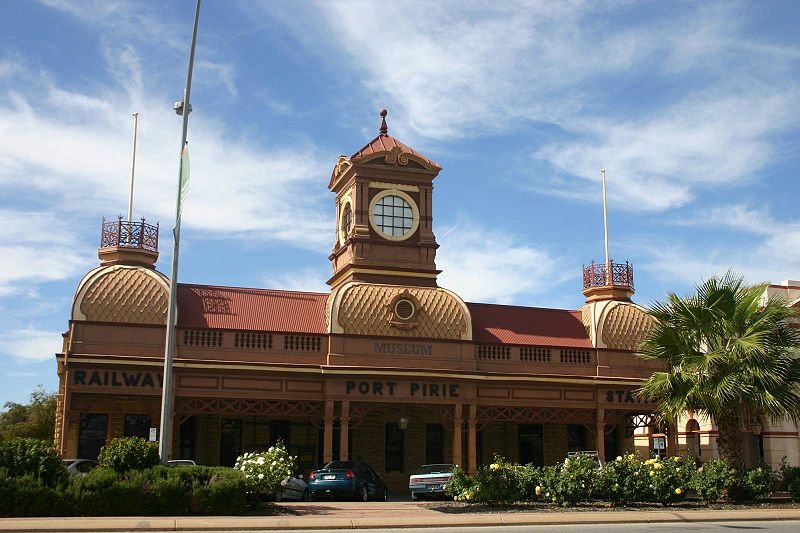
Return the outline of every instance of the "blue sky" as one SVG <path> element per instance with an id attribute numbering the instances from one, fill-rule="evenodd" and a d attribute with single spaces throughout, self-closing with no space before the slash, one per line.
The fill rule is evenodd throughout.
<path id="1" fill-rule="evenodd" d="M 575 309 L 582 305 L 581 266 L 604 257 L 600 168 L 607 168 L 611 256 L 635 263 L 636 301 L 646 305 L 670 292 L 685 293 L 703 278 L 734 268 L 752 282 L 800 279 L 800 179 L 800 4 L 792 1 L 736 2 L 590 1 L 511 2 L 205 1 L 201 13 L 190 125 L 192 179 L 183 217 L 180 282 L 325 291 L 335 227 L 333 196 L 326 187 L 338 154 L 351 154 L 377 134 L 379 108 L 388 108 L 390 133 L 444 166 L 434 192 L 434 227 L 439 244 L 440 283 L 468 300 Z M 56 389 L 55 359 L 77 281 L 97 262 L 100 222 L 127 211 L 132 112 L 140 114 L 134 216 L 162 224 L 159 270 L 169 272 L 181 122 L 171 109 L 183 92 L 194 1 L 126 2 L 111 0 L 8 0 L 0 6 L 0 373 L 0 401 L 24 401 L 37 384 Z"/>

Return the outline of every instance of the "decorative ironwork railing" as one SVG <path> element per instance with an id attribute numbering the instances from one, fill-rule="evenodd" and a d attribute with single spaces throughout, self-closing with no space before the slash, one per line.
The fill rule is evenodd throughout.
<path id="1" fill-rule="evenodd" d="M 634 287 L 633 266 L 627 261 L 624 263 L 615 263 L 611 261 L 607 263 L 595 263 L 594 261 L 589 265 L 584 265 L 583 270 L 583 288 L 587 289 L 592 287 L 613 286 L 627 287 L 633 289 Z"/>
<path id="2" fill-rule="evenodd" d="M 158 235 L 159 231 L 158 224 L 154 225 L 146 224 L 144 218 L 139 221 L 126 221 L 120 217 L 115 221 L 107 221 L 103 218 L 100 248 L 114 247 L 137 248 L 157 252 L 158 250 Z"/>

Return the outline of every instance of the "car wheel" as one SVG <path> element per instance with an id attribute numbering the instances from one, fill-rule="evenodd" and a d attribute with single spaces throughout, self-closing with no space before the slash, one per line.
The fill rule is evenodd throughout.
<path id="1" fill-rule="evenodd" d="M 384 489 L 383 501 L 385 502 L 388 501 L 388 489 Z"/>
<path id="2" fill-rule="evenodd" d="M 368 500 L 368 494 L 367 487 L 363 486 L 361 489 L 358 500 L 362 502 L 367 502 Z"/>
<path id="3" fill-rule="evenodd" d="M 303 494 L 302 497 L 302 501 L 306 501 L 305 502 L 311 501 L 310 493 L 308 489 L 306 489 Z"/>
<path id="4" fill-rule="evenodd" d="M 282 497 L 282 490 L 281 490 L 277 492 L 275 496 L 275 501 L 277 502 L 281 502 L 283 498 Z"/>
<path id="5" fill-rule="evenodd" d="M 414 501 L 418 501 L 420 499 L 418 495 L 414 493 L 412 493 L 411 496 L 411 500 Z"/>

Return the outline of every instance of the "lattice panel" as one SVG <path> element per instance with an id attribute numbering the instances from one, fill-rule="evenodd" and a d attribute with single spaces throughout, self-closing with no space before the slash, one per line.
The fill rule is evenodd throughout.
<path id="1" fill-rule="evenodd" d="M 645 312 L 637 306 L 629 304 L 619 304 L 612 308 L 604 320 L 602 332 L 603 340 L 609 348 L 636 351 L 646 336 L 653 322 L 652 318 Z"/>
<path id="2" fill-rule="evenodd" d="M 223 340 L 223 332 L 218 330 L 183 330 L 183 343 L 185 346 L 202 347 L 208 347 L 217 348 L 222 346 Z"/>
<path id="3" fill-rule="evenodd" d="M 561 363 L 576 365 L 587 365 L 591 364 L 591 353 L 587 350 L 563 349 L 560 352 L 560 359 Z"/>
<path id="4" fill-rule="evenodd" d="M 321 351 L 322 343 L 322 337 L 318 336 L 302 335 L 285 335 L 284 338 L 283 348 L 285 351 L 308 352 L 317 352 Z"/>
<path id="5" fill-rule="evenodd" d="M 479 360 L 498 361 L 506 361 L 510 359 L 510 347 L 499 345 L 477 345 L 477 357 Z"/>
<path id="6" fill-rule="evenodd" d="M 251 350 L 266 350 L 272 348 L 273 340 L 273 336 L 271 333 L 243 331 L 234 333 L 234 349 Z"/>
<path id="7" fill-rule="evenodd" d="M 551 355 L 552 350 L 548 348 L 534 347 L 527 346 L 527 347 L 520 347 L 520 361 L 527 362 L 531 362 L 550 363 L 552 358 Z"/>
<path id="8" fill-rule="evenodd" d="M 587 424 L 596 423 L 596 414 L 594 410 L 578 409 L 553 408 L 515 407 L 479 406 L 477 412 L 477 418 L 480 423 L 499 422 L 535 423 L 561 422 Z"/>
<path id="9" fill-rule="evenodd" d="M 183 415 L 218 414 L 264 416 L 271 416 L 289 418 L 298 418 L 315 419 L 323 417 L 323 404 L 319 402 L 310 402 L 282 400 L 278 401 L 235 399 L 200 398 L 177 398 L 175 404 L 175 413 Z"/>
<path id="10" fill-rule="evenodd" d="M 357 284 L 345 290 L 338 311 L 338 320 L 345 333 L 381 336 L 395 336 L 461 340 L 467 333 L 467 320 L 464 309 L 459 301 L 448 292 L 434 288 L 393 286 L 369 284 Z M 387 305 L 393 298 L 406 290 L 419 302 L 418 316 L 418 325 L 412 329 L 402 330 L 390 325 L 391 311 Z"/>
<path id="11" fill-rule="evenodd" d="M 80 304 L 81 311 L 88 321 L 165 325 L 168 301 L 167 291 L 161 282 L 142 268 L 111 267 L 107 272 L 94 281 L 85 294 Z"/>

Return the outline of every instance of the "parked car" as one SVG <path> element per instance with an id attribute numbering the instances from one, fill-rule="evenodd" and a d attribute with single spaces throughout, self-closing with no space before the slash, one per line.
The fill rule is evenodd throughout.
<path id="1" fill-rule="evenodd" d="M 178 460 L 168 460 L 166 464 L 169 468 L 170 467 L 196 466 L 196 462 L 192 460 L 180 459 Z"/>
<path id="2" fill-rule="evenodd" d="M 309 476 L 308 486 L 312 500 L 344 498 L 365 501 L 371 500 L 386 501 L 388 497 L 388 490 L 382 478 L 368 464 L 358 461 L 332 461 L 320 469 L 312 471 Z"/>
<path id="3" fill-rule="evenodd" d="M 98 462 L 96 460 L 86 459 L 63 459 L 62 462 L 70 475 L 79 475 L 86 474 L 98 466 Z"/>
<path id="4" fill-rule="evenodd" d="M 288 476 L 283 480 L 281 482 L 281 490 L 276 496 L 276 501 L 284 501 L 288 500 L 301 501 L 310 501 L 310 492 L 307 484 L 302 473 L 298 473 L 292 476 Z"/>
<path id="5" fill-rule="evenodd" d="M 450 481 L 455 464 L 431 464 L 429 465 L 422 465 L 415 473 L 410 476 L 409 483 L 409 488 L 411 492 L 411 499 L 415 501 L 428 496 L 444 496 L 444 487 Z"/>

